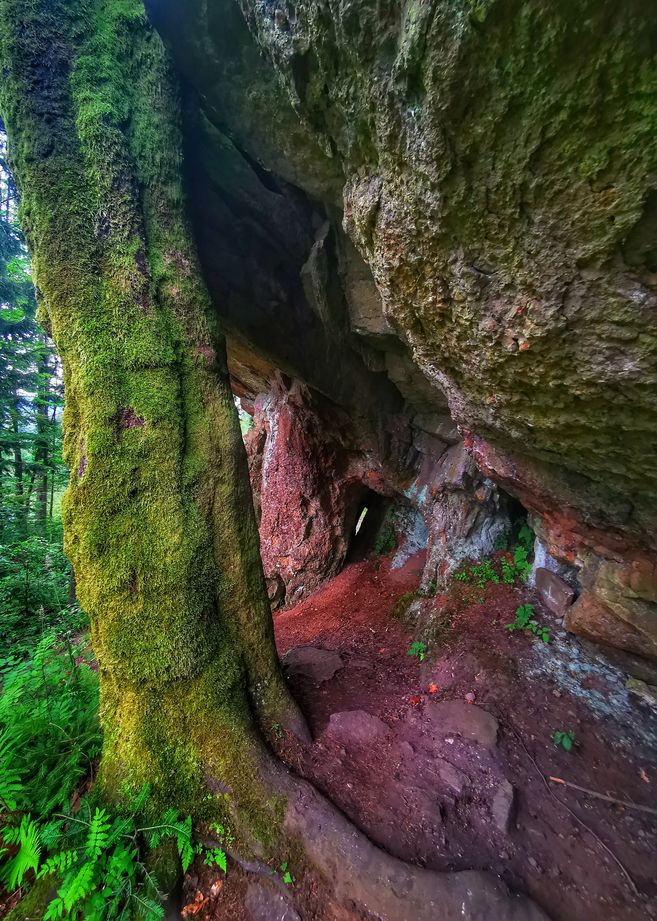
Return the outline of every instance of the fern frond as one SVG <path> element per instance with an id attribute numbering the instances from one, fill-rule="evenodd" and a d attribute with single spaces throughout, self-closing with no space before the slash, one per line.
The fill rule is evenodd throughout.
<path id="1" fill-rule="evenodd" d="M 4 840 L 8 845 L 17 845 L 20 840 L 20 826 L 12 827 L 7 827 L 9 826 L 2 828 L 1 833 Z"/>
<path id="2" fill-rule="evenodd" d="M 39 826 L 29 814 L 24 816 L 21 821 L 19 839 L 20 847 L 17 853 L 6 865 L 2 871 L 2 877 L 10 891 L 21 885 L 25 876 L 29 870 L 38 871 L 41 851 L 40 832 Z"/>
<path id="3" fill-rule="evenodd" d="M 66 912 L 70 912 L 74 905 L 80 902 L 91 893 L 95 884 L 95 873 L 98 865 L 95 860 L 89 860 L 83 864 L 75 875 L 61 887 L 58 893 L 63 900 Z"/>
<path id="4" fill-rule="evenodd" d="M 10 811 L 16 810 L 19 798 L 23 791 L 20 772 L 16 763 L 16 734 L 10 727 L 6 727 L 0 734 L 0 804 Z"/>
<path id="5" fill-rule="evenodd" d="M 131 814 L 135 816 L 142 812 L 151 792 L 151 785 L 147 783 L 142 786 L 142 787 L 135 799 L 131 804 Z"/>
<path id="6" fill-rule="evenodd" d="M 59 897 L 55 897 L 47 906 L 44 916 L 44 921 L 57 921 L 64 917 L 65 906 L 63 900 Z"/>
<path id="7" fill-rule="evenodd" d="M 108 848 L 124 837 L 132 837 L 134 833 L 134 826 L 131 818 L 119 817 L 121 818 L 116 818 L 112 824 L 108 837 L 107 846 Z"/>
<path id="8" fill-rule="evenodd" d="M 196 853 L 196 851 L 192 843 L 192 821 L 190 815 L 183 822 L 179 822 L 174 826 L 175 830 L 176 843 L 181 860 L 183 872 L 186 873 Z"/>
<path id="9" fill-rule="evenodd" d="M 137 849 L 129 850 L 122 845 L 117 845 L 112 852 L 108 860 L 105 872 L 104 881 L 108 889 L 115 890 L 120 886 L 122 879 L 126 877 L 130 879 L 134 878 L 137 868 Z"/>
<path id="10" fill-rule="evenodd" d="M 56 873 L 62 875 L 71 869 L 78 859 L 78 852 L 74 850 L 69 850 L 58 853 L 49 858 L 41 867 L 38 873 L 39 878 Z"/>
<path id="11" fill-rule="evenodd" d="M 132 899 L 135 904 L 135 915 L 142 921 L 162 921 L 165 915 L 163 906 L 154 900 L 142 894 L 133 893 Z"/>
<path id="12" fill-rule="evenodd" d="M 63 826 L 61 821 L 57 820 L 53 820 L 45 824 L 41 830 L 41 843 L 45 850 L 53 850 L 60 845 L 61 840 L 63 836 Z"/>
<path id="13" fill-rule="evenodd" d="M 109 838 L 110 824 L 107 812 L 103 809 L 96 808 L 94 815 L 89 827 L 85 849 L 87 854 L 90 858 L 95 859 L 99 857 L 101 853 L 107 846 Z"/>

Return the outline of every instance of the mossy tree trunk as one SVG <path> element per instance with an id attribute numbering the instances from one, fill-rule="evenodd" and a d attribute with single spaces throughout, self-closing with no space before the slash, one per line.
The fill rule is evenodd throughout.
<path id="1" fill-rule="evenodd" d="M 159 798 L 199 817 L 227 804 L 270 829 L 276 804 L 257 776 L 264 750 L 257 729 L 276 721 L 302 734 L 305 725 L 283 682 L 275 649 L 243 447 L 225 364 L 224 347 L 201 276 L 184 209 L 178 93 L 161 42 L 150 27 L 139 0 L 1 0 L 2 109 L 9 131 L 12 159 L 22 192 L 22 217 L 48 322 L 63 362 L 66 390 L 64 454 L 72 475 L 64 506 L 66 549 L 74 565 L 79 600 L 91 618 L 93 646 L 99 662 L 105 744 L 100 777 L 110 793 L 150 780 Z"/>

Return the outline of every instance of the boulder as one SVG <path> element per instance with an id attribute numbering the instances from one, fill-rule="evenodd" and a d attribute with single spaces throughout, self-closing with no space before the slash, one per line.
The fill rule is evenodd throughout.
<path id="1" fill-rule="evenodd" d="M 545 568 L 538 568 L 535 573 L 535 586 L 540 598 L 543 603 L 555 616 L 563 618 L 575 599 L 575 590 L 556 574 Z"/>
<path id="2" fill-rule="evenodd" d="M 357 745 L 370 744 L 388 734 L 388 727 L 379 718 L 361 710 L 352 710 L 332 714 L 324 734 L 346 746 L 353 744 Z"/>
<path id="3" fill-rule="evenodd" d="M 344 666 L 340 654 L 334 651 L 310 646 L 292 648 L 282 656 L 281 663 L 286 674 L 290 676 L 300 675 L 310 679 L 315 684 L 322 684 L 331 678 Z"/>
<path id="4" fill-rule="evenodd" d="M 577 602 L 568 610 L 564 624 L 569 631 L 651 658 L 657 658 L 657 572 L 653 562 L 639 557 L 627 563 L 596 559 L 591 557 L 583 574 L 584 590 Z"/>
<path id="5" fill-rule="evenodd" d="M 477 705 L 458 700 L 436 702 L 430 701 L 425 705 L 424 716 L 430 721 L 433 731 L 446 735 L 451 734 L 457 734 L 486 748 L 491 749 L 496 745 L 499 725 L 497 719 L 491 714 Z"/>

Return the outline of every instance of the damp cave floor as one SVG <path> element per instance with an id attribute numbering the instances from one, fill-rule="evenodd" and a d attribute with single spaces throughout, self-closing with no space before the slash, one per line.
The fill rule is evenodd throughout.
<path id="1" fill-rule="evenodd" d="M 352 565 L 301 603 L 274 614 L 277 645 L 284 664 L 302 653 L 330 660 L 332 667 L 289 668 L 288 680 L 309 721 L 315 742 L 302 748 L 282 730 L 272 731 L 272 746 L 291 768 L 324 792 L 369 838 L 396 857 L 438 870 L 485 869 L 500 875 L 512 888 L 526 892 L 556 921 L 583 921 L 604 915 L 606 921 L 636 921 L 657 918 L 657 816 L 603 801 L 542 778 L 556 777 L 622 800 L 652 808 L 657 806 L 657 711 L 625 689 L 626 673 L 600 650 L 567 634 L 525 585 L 488 584 L 481 590 L 455 583 L 449 593 L 428 601 L 452 616 L 450 631 L 422 662 L 407 653 L 413 637 L 391 614 L 397 598 L 419 586 L 423 562 L 421 553 L 394 570 L 390 558 L 375 557 Z M 183 916 L 230 921 L 270 921 L 265 908 L 262 919 L 243 907 L 250 874 L 232 869 L 220 880 L 204 869 L 186 879 Z M 349 921 L 362 915 L 322 908 L 315 880 L 295 879 L 282 904 L 280 917 L 316 921 Z M 551 643 L 504 629 L 519 603 L 534 602 L 540 620 L 551 628 Z M 551 739 L 555 730 L 574 731 L 576 743 L 571 753 L 555 747 Z"/>

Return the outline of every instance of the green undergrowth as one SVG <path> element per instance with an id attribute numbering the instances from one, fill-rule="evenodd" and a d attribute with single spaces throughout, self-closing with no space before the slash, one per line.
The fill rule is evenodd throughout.
<path id="1" fill-rule="evenodd" d="M 498 542 L 495 555 L 480 562 L 463 564 L 452 576 L 454 581 L 482 588 L 489 584 L 513 584 L 526 581 L 532 569 L 532 557 L 534 541 L 534 532 L 524 523 L 515 534 L 505 534 Z"/>
<path id="2" fill-rule="evenodd" d="M 167 889 L 171 881 L 170 860 L 163 860 L 168 845 L 174 856 L 174 874 L 186 871 L 195 856 L 226 871 L 225 847 L 233 838 L 222 825 L 209 826 L 215 845 L 207 848 L 194 840 L 191 820 L 172 809 L 153 815 L 148 784 L 135 794 L 127 791 L 120 804 L 101 803 L 93 783 L 102 742 L 98 713 L 98 679 L 89 661 L 90 653 L 49 632 L 38 642 L 33 656 L 5 669 L 0 702 L 0 882 L 11 892 L 20 888 L 23 898 L 16 911 L 22 918 L 25 912 L 48 921 L 61 918 L 113 921 L 117 919 L 159 919 L 164 916 L 162 887 L 158 879 L 161 867 L 166 868 Z"/>
<path id="3" fill-rule="evenodd" d="M 62 522 L 58 519 L 50 523 L 44 535 L 23 533 L 5 535 L 0 542 L 0 649 L 8 651 L 0 659 L 0 672 L 18 663 L 32 652 L 44 633 L 53 629 L 59 633 L 82 630 L 88 623 L 76 602 L 69 601 L 70 565 L 63 551 Z"/>

